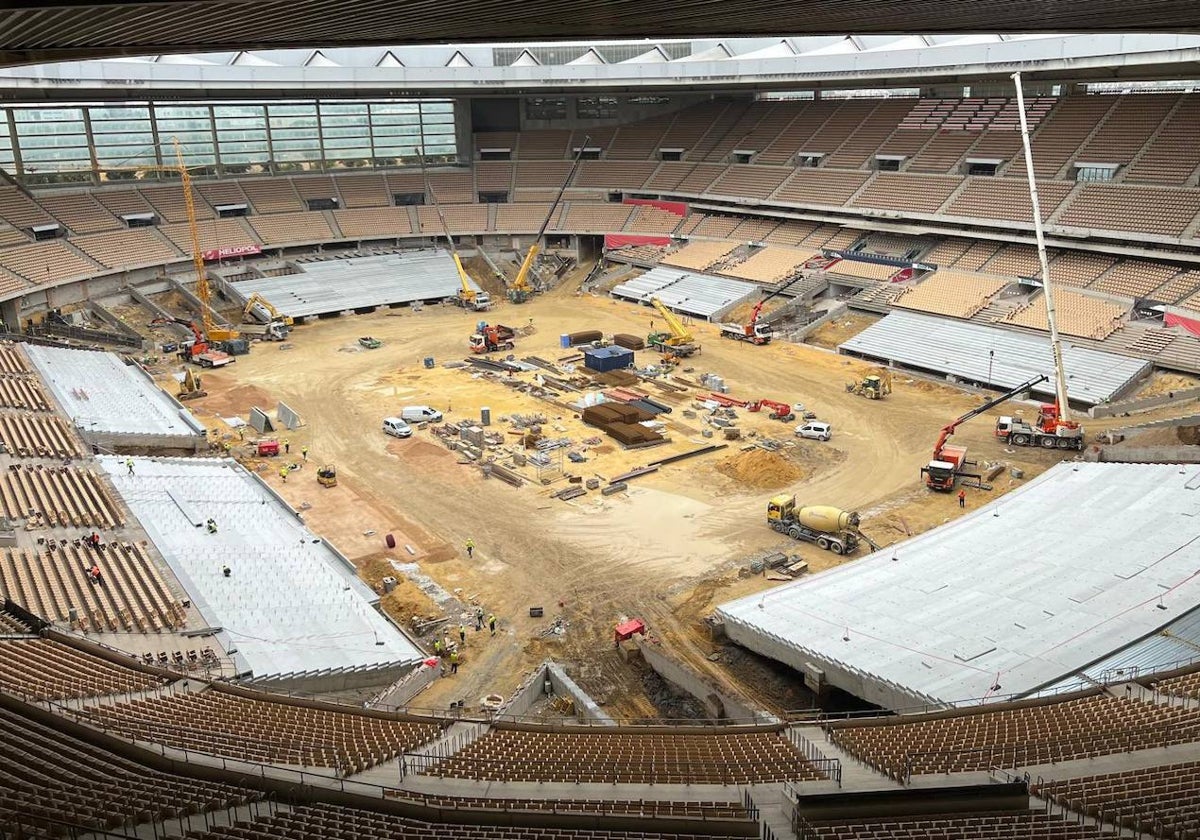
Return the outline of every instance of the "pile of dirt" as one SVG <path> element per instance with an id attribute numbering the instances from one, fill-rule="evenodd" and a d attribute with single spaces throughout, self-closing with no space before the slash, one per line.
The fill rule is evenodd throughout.
<path id="1" fill-rule="evenodd" d="M 803 469 L 788 458 L 776 451 L 768 451 L 757 447 L 723 459 L 715 465 L 718 472 L 743 484 L 759 489 L 781 488 L 799 480 L 805 475 Z"/>
<path id="2" fill-rule="evenodd" d="M 726 314 L 725 321 L 729 323 L 742 324 L 748 323 L 758 301 L 749 301 L 738 306 Z M 791 298 L 777 297 L 766 302 L 760 312 L 759 318 L 764 318 L 777 309 L 790 302 Z"/>

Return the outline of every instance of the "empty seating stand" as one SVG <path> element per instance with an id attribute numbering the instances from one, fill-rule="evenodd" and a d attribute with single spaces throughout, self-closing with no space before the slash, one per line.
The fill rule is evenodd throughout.
<path id="1" fill-rule="evenodd" d="M 1107 337 L 1119 328 L 1121 319 L 1128 310 L 1128 306 L 1124 306 L 1066 289 L 1060 289 L 1055 292 L 1056 321 L 1059 331 L 1066 335 L 1099 340 Z M 1013 311 L 1006 320 L 1013 324 L 1039 330 L 1049 330 L 1045 294 L 1039 294 L 1029 305 Z"/>
<path id="2" fill-rule="evenodd" d="M 262 796 L 255 791 L 226 784 L 170 775 L 146 767 L 33 721 L 5 708 L 0 708 L 0 825 L 5 836 L 36 837 L 60 835 L 62 823 L 88 830 L 103 830 L 242 805 Z"/>
<path id="3" fill-rule="evenodd" d="M 59 416 L 52 414 L 18 413 L 0 413 L 0 439 L 9 452 L 20 457 L 33 457 L 63 459 L 82 458 L 87 454 L 82 442 L 71 425 Z"/>
<path id="4" fill-rule="evenodd" d="M 966 815 L 952 813 L 848 820 L 807 825 L 803 836 L 823 840 L 1017 840 L 1085 840 L 1089 838 L 1110 837 L 1115 836 L 1092 825 L 1081 825 L 1077 822 L 1039 812 L 1028 812 Z"/>
<path id="5" fill-rule="evenodd" d="M 1200 701 L 1200 671 L 1159 681 L 1154 686 L 1156 690 L 1164 694 L 1185 697 Z"/>
<path id="6" fill-rule="evenodd" d="M 218 827 L 202 832 L 188 832 L 187 837 L 195 840 L 322 840 L 482 840 L 697 840 L 724 836 L 706 830 L 700 822 L 692 832 L 659 833 L 650 823 L 633 832 L 549 827 L 441 822 L 425 822 L 389 813 L 380 813 L 331 805 L 306 805 L 279 812 L 270 818 Z"/>
<path id="7" fill-rule="evenodd" d="M 823 777 L 780 732 L 646 733 L 569 733 L 529 730 L 494 729 L 453 756 L 429 766 L 424 772 L 441 777 L 501 781 L 659 784 L 741 784 L 789 780 L 817 780 Z"/>
<path id="8" fill-rule="evenodd" d="M 990 711 L 975 711 L 908 722 L 902 715 L 874 725 L 827 725 L 827 735 L 842 748 L 896 779 L 912 775 L 977 771 L 995 767 L 1022 767 L 1188 742 L 1200 738 L 1200 710 L 1165 706 L 1134 699 L 1097 694 L 1076 699 L 1035 703 Z"/>
<path id="9" fill-rule="evenodd" d="M 1189 762 L 1049 782 L 1037 787 L 1034 792 L 1078 812 L 1130 830 L 1151 832 L 1156 836 L 1191 838 L 1200 836 L 1200 762 Z"/>
<path id="10" fill-rule="evenodd" d="M 88 713 L 109 728 L 140 740 L 147 740 L 180 748 L 252 761 L 303 766 L 333 767 L 343 774 L 354 774 L 378 763 L 387 761 L 438 736 L 441 727 L 436 723 L 370 715 L 350 710 L 340 711 L 281 703 L 210 690 L 165 698 L 141 700 L 130 703 L 90 707 Z"/>
<path id="11" fill-rule="evenodd" d="M 909 309 L 958 318 L 969 318 L 984 308 L 990 300 L 1009 283 L 1006 279 L 940 270 L 933 275 L 907 291 L 896 301 L 896 305 Z"/>
<path id="12" fill-rule="evenodd" d="M 104 483 L 93 470 L 69 466 L 13 463 L 5 474 L 0 494 L 6 516 L 51 527 L 114 528 L 126 523 L 121 508 L 112 497 Z"/>
<path id="13" fill-rule="evenodd" d="M 172 593 L 152 560 L 141 546 L 134 543 L 105 543 L 99 551 L 84 547 L 82 540 L 63 542 L 47 540 L 44 550 L 35 553 L 19 549 L 5 550 L 0 557 L 0 591 L 29 610 L 54 622 L 68 623 L 73 629 L 98 632 L 132 631 L 149 632 L 186 626 L 186 611 Z M 100 567 L 103 584 L 97 584 L 90 579 L 89 572 L 93 565 Z"/>
<path id="14" fill-rule="evenodd" d="M 166 679 L 118 665 L 107 660 L 84 653 L 70 646 L 46 639 L 0 640 L 0 691 L 29 699 L 41 700 L 90 697 L 142 691 L 165 684 Z"/>
<path id="15" fill-rule="evenodd" d="M 703 271 L 717 264 L 735 250 L 739 245 L 734 242 L 718 242 L 694 241 L 687 244 L 678 250 L 667 255 L 662 261 L 665 264 L 694 270 Z"/>
<path id="16" fill-rule="evenodd" d="M 0 373 L 0 407 L 19 409 L 30 411 L 49 412 L 51 408 L 47 395 L 39 381 L 29 376 Z"/>

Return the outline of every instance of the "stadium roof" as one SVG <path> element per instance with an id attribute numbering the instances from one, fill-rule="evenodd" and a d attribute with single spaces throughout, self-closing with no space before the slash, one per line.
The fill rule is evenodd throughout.
<path id="1" fill-rule="evenodd" d="M 637 92 L 677 90 L 682 86 L 705 92 L 917 86 L 934 82 L 956 84 L 988 79 L 1006 82 L 1014 69 L 1021 69 L 1029 80 L 1125 82 L 1143 80 L 1200 78 L 1200 35 L 1125 34 L 1093 35 L 837 35 L 685 41 L 583 42 L 252 50 L 150 55 L 87 61 L 69 61 L 0 69 L 0 91 L 18 98 L 187 96 L 194 97 L 305 95 L 312 96 L 510 95 L 523 92 Z"/>
<path id="2" fill-rule="evenodd" d="M 831 684 L 891 709 L 926 702 L 951 706 L 977 697 L 995 700 L 1032 694 L 1161 631 L 1200 606 L 1200 539 L 1194 526 L 1200 511 L 1200 466 L 1068 463 L 1057 465 L 1017 490 L 955 521 L 853 563 L 718 607 L 731 639 L 800 670 L 821 669 Z M 1176 665 L 1178 651 L 1163 651 L 1170 663 Z M 1153 663 L 1142 660 L 1142 674 L 1156 670 Z"/>
<path id="3" fill-rule="evenodd" d="M 388 0 L 57 0 L 48 3 L 0 3 L 0 65 L 92 56 L 241 49 L 565 39 L 584 33 L 597 38 L 771 36 L 783 33 L 976 33 L 983 27 L 992 32 L 1200 32 L 1200 9 L 1190 0 L 1093 0 L 1085 3 L 1020 0 L 981 4 L 973 0 L 912 0 L 906 3 L 878 0 L 739 0 L 682 6 L 670 0 L 609 1 L 566 4 L 544 0 L 529 0 L 520 4 L 490 0 L 443 2 L 421 0 L 399 3 Z"/>

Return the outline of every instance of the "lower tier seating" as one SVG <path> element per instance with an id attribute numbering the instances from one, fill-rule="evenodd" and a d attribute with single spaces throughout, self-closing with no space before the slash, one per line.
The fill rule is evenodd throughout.
<path id="1" fill-rule="evenodd" d="M 229 785 L 182 778 L 158 772 L 66 735 L 5 708 L 0 708 L 0 836 L 53 836 L 57 833 L 42 821 L 52 821 L 96 830 L 113 828 L 241 805 L 260 797 L 257 792 Z"/>
<path id="2" fill-rule="evenodd" d="M 142 691 L 166 683 L 165 679 L 118 665 L 107 660 L 84 653 L 70 646 L 46 639 L 0 640 L 0 691 L 36 700 L 76 698 Z"/>
<path id="3" fill-rule="evenodd" d="M 1134 830 L 1151 831 L 1157 836 L 1184 838 L 1200 838 L 1200 761 L 1161 766 L 1052 782 L 1043 785 L 1034 792 L 1080 813 L 1102 818 L 1105 822 Z"/>

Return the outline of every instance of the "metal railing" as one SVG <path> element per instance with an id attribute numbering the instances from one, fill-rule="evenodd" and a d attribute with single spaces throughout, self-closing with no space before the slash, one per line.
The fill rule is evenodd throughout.
<path id="1" fill-rule="evenodd" d="M 841 787 L 842 781 L 842 765 L 840 759 L 825 756 L 816 745 L 793 728 L 785 729 L 787 740 L 802 753 L 807 761 L 821 774 Z"/>

